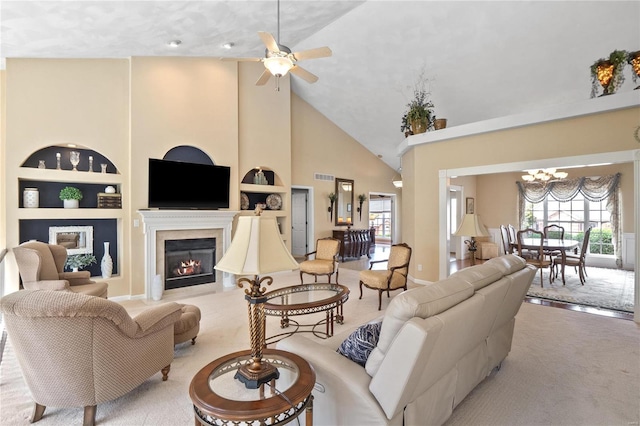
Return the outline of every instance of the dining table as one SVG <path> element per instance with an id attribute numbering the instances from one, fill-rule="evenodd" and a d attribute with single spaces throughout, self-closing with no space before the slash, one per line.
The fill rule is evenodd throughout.
<path id="1" fill-rule="evenodd" d="M 565 284 L 565 273 L 566 253 L 575 249 L 581 243 L 576 240 L 554 239 L 546 239 L 542 239 L 542 247 L 545 252 L 559 252 L 562 260 L 561 269 L 561 273 L 563 285 Z M 540 239 L 536 238 L 522 238 L 520 245 L 522 249 L 535 250 L 539 250 L 540 244 Z M 518 244 L 514 246 L 517 248 Z M 549 272 L 553 274 L 553 271 Z"/>

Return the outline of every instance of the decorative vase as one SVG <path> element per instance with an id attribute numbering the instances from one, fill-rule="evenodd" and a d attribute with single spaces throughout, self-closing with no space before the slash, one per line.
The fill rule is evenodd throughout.
<path id="1" fill-rule="evenodd" d="M 411 123 L 411 127 L 413 134 L 418 134 L 423 133 L 427 131 L 428 124 L 428 120 L 412 120 Z"/>
<path id="2" fill-rule="evenodd" d="M 153 281 L 152 280 L 151 292 L 151 296 L 154 301 L 158 301 L 161 300 L 163 293 L 163 285 L 161 275 L 155 275 Z"/>
<path id="3" fill-rule="evenodd" d="M 437 130 L 443 129 L 446 128 L 447 120 L 447 119 L 440 118 L 434 120 L 434 129 Z"/>
<path id="4" fill-rule="evenodd" d="M 102 278 L 110 278 L 112 275 L 113 265 L 113 261 L 109 253 L 109 248 L 110 242 L 104 242 L 104 254 L 101 260 L 101 266 Z"/>
<path id="5" fill-rule="evenodd" d="M 63 200 L 64 209 L 65 208 L 79 208 L 79 200 L 72 199 L 74 200 Z"/>
<path id="6" fill-rule="evenodd" d="M 39 192 L 38 188 L 25 188 L 23 192 L 23 208 L 39 208 Z"/>

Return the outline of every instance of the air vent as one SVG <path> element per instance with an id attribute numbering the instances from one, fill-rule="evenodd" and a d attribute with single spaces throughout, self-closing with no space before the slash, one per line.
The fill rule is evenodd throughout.
<path id="1" fill-rule="evenodd" d="M 314 178 L 315 180 L 328 181 L 333 181 L 335 180 L 335 176 L 327 174 L 317 173 L 314 174 Z"/>

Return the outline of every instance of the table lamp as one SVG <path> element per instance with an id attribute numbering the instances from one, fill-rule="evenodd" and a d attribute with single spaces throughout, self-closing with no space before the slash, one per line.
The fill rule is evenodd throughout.
<path id="1" fill-rule="evenodd" d="M 471 265 L 475 265 L 475 253 L 477 249 L 475 237 L 480 236 L 487 236 L 489 235 L 485 227 L 480 223 L 478 214 L 465 214 L 462 223 L 453 235 L 458 237 L 469 236 L 471 240 L 464 240 L 465 244 L 467 244 L 469 252 L 471 253 Z"/>
<path id="2" fill-rule="evenodd" d="M 266 287 L 261 285 L 270 285 L 274 280 L 269 276 L 258 277 L 260 275 L 281 271 L 298 269 L 299 265 L 287 249 L 281 237 L 277 222 L 275 217 L 261 217 L 261 209 L 257 208 L 255 216 L 239 216 L 235 233 L 229 248 L 220 261 L 216 264 L 215 269 L 237 275 L 253 275 L 253 279 L 243 277 L 238 279 L 237 284 L 241 289 L 246 283 L 249 288 L 245 289 L 245 298 L 248 302 L 249 322 L 251 345 L 251 361 L 241 366 L 234 377 L 244 383 L 247 388 L 256 389 L 263 384 L 279 377 L 279 373 L 277 369 L 262 358 L 265 341 L 266 322 L 264 308 Z"/>

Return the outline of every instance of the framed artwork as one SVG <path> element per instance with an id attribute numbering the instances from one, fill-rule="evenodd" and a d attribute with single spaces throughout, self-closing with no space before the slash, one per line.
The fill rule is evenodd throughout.
<path id="1" fill-rule="evenodd" d="M 69 255 L 82 254 L 93 254 L 93 226 L 69 226 L 67 227 L 49 227 L 49 244 L 55 244 L 64 246 L 66 248 Z"/>
<path id="2" fill-rule="evenodd" d="M 467 198 L 466 199 L 466 214 L 474 214 L 474 198 L 469 197 Z"/>

